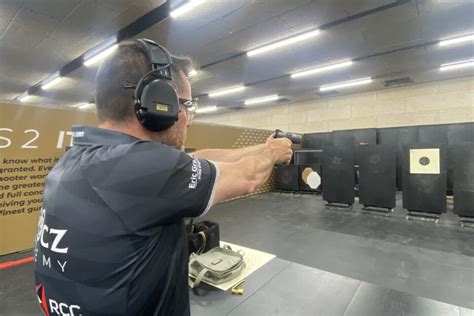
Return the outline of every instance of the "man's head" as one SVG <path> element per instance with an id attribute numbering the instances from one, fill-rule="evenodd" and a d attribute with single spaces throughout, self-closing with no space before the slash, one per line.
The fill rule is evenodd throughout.
<path id="1" fill-rule="evenodd" d="M 186 108 L 181 105 L 178 121 L 170 128 L 162 132 L 151 132 L 142 127 L 136 117 L 133 95 L 134 91 L 123 87 L 124 83 L 131 83 L 135 84 L 148 72 L 153 69 L 146 55 L 145 49 L 141 43 L 130 39 L 119 44 L 117 49 L 99 68 L 96 79 L 96 89 L 95 96 L 99 123 L 112 128 L 116 127 L 125 130 L 129 129 L 139 135 L 146 135 L 150 138 L 178 148 L 183 147 L 186 137 L 186 129 L 191 125 Z M 172 79 L 171 83 L 176 90 L 179 98 L 188 100 L 192 98 L 190 85 L 186 75 L 194 66 L 192 60 L 188 58 L 173 57 L 171 71 Z"/>

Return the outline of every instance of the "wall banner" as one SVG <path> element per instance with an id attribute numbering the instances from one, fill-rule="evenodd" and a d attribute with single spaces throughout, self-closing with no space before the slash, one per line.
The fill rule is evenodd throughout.
<path id="1" fill-rule="evenodd" d="M 40 211 L 45 177 L 54 164 L 63 154 L 66 146 L 71 144 L 72 139 L 70 130 L 72 125 L 83 124 L 96 125 L 95 113 L 64 109 L 58 109 L 10 104 L 0 104 L 0 255 L 33 248 L 38 218 Z"/>

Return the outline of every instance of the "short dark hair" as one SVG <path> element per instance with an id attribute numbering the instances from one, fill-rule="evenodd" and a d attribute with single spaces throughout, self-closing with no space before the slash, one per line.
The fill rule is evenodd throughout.
<path id="1" fill-rule="evenodd" d="M 122 84 L 127 83 L 136 84 L 145 74 L 151 70 L 151 64 L 147 59 L 145 50 L 143 46 L 140 42 L 133 40 L 127 40 L 120 43 L 114 53 L 105 60 L 98 69 L 96 80 L 95 99 L 98 118 L 99 122 L 109 121 L 120 122 L 125 122 L 134 116 L 133 89 L 124 89 Z M 196 65 L 190 57 L 183 57 L 173 56 L 171 69 L 172 79 L 171 83 L 180 94 L 185 88 L 185 83 L 183 79 L 191 69 L 195 69 Z"/>

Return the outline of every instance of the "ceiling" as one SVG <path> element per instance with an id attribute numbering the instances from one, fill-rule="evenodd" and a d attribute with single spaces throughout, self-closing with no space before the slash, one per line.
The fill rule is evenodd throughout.
<path id="1" fill-rule="evenodd" d="M 243 99 L 276 94 L 290 102 L 319 98 L 318 92 L 321 85 L 371 76 L 374 80 L 370 84 L 336 92 L 342 94 L 383 89 L 382 81 L 410 76 L 415 83 L 419 83 L 474 75 L 474 68 L 443 72 L 438 69 L 441 64 L 474 58 L 474 42 L 445 47 L 437 45 L 438 40 L 474 33 L 474 0 L 416 0 L 408 1 L 374 0 L 207 0 L 189 13 L 177 19 L 167 18 L 143 30 L 134 36 L 153 39 L 165 45 L 175 54 L 192 56 L 202 67 L 197 76 L 191 79 L 194 96 L 199 96 L 202 105 L 217 105 L 229 111 L 243 110 Z M 18 96 L 144 15 L 163 4 L 164 0 L 30 0 L 26 1 L 0 0 L 0 100 L 15 102 Z M 29 104 L 58 107 L 69 107 L 93 100 L 95 67 L 81 66 L 66 75 L 65 79 L 47 91 L 38 89 L 28 100 Z M 317 27 L 322 31 L 319 35 L 300 43 L 253 57 L 247 57 L 246 51 Z M 294 80 L 287 74 L 348 59 L 355 60 L 353 66 Z M 210 100 L 207 93 L 240 84 L 247 85 L 246 91 Z M 180 4 L 172 1 L 170 7 Z M 270 106 L 282 100 L 264 105 Z"/>

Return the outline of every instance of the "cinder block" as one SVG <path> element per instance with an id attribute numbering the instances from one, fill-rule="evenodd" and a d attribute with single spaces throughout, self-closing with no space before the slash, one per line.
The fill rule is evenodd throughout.
<path id="1" fill-rule="evenodd" d="M 287 104 L 283 105 L 270 106 L 268 107 L 266 112 L 273 115 L 274 114 L 288 114 L 289 112 L 288 107 L 289 109 L 289 105 Z"/>
<path id="2" fill-rule="evenodd" d="M 328 98 L 328 103 L 329 107 L 338 107 L 352 104 L 352 97 L 353 99 L 354 95 L 347 95 L 349 96 L 344 96 L 332 97 Z"/>
<path id="3" fill-rule="evenodd" d="M 454 108 L 447 110 L 443 110 L 439 112 L 439 122 L 440 124 L 449 123 L 455 123 L 468 122 L 472 121 L 473 117 L 474 109 L 473 107 L 464 107 L 460 108 Z"/>
<path id="4" fill-rule="evenodd" d="M 272 124 L 272 119 L 270 116 L 266 115 L 261 115 L 261 114 L 257 116 L 244 116 L 242 120 L 242 123 L 244 127 L 252 127 L 271 126 Z"/>
<path id="5" fill-rule="evenodd" d="M 466 91 L 462 91 L 464 92 L 455 92 L 443 94 L 440 94 L 440 98 L 443 100 L 444 104 L 444 108 L 449 109 L 449 108 L 464 107 L 473 106 L 473 102 L 474 92 Z"/>
<path id="6" fill-rule="evenodd" d="M 352 110 L 351 104 L 339 105 L 335 106 L 330 104 L 328 106 L 328 111 L 327 111 L 325 120 L 331 120 L 346 119 L 350 119 Z"/>
<path id="7" fill-rule="evenodd" d="M 377 104 L 374 102 L 369 102 L 365 103 L 356 103 L 352 104 L 352 107 L 351 112 L 352 118 L 364 117 L 365 116 L 373 116 L 377 111 Z"/>
<path id="8" fill-rule="evenodd" d="M 376 107 L 376 114 L 378 115 L 391 114 L 402 113 L 406 113 L 407 111 L 407 99 L 405 98 L 399 98 L 397 99 L 381 100 L 377 102 Z"/>
<path id="9" fill-rule="evenodd" d="M 466 77 L 468 78 L 463 78 L 451 80 L 447 80 L 438 82 L 438 92 L 441 94 L 445 93 L 458 92 L 465 92 L 474 91 L 474 77 Z"/>
<path id="10" fill-rule="evenodd" d="M 328 132 L 330 131 L 329 127 L 329 123 L 328 121 L 324 121 L 322 122 L 315 122 L 307 123 L 305 127 L 305 133 L 313 133 Z"/>
<path id="11" fill-rule="evenodd" d="M 336 120 L 329 121 L 329 129 L 332 130 L 358 129 L 361 128 L 372 128 L 377 126 L 377 116 L 372 116 L 368 117 L 364 117 L 348 119 Z"/>
<path id="12" fill-rule="evenodd" d="M 386 127 L 394 127 L 410 125 L 414 125 L 413 121 L 414 120 L 410 118 L 414 116 L 414 114 L 412 113 L 398 113 L 400 114 L 395 114 L 379 115 L 377 118 L 378 124 L 377 122 L 377 127 L 381 128 Z"/>
<path id="13" fill-rule="evenodd" d="M 438 87 L 436 83 L 429 83 L 427 84 L 423 84 L 407 86 L 403 87 L 391 88 L 384 89 L 377 92 L 377 99 L 380 100 L 396 99 L 404 97 L 408 97 L 428 95 L 432 95 L 438 92 Z"/>
<path id="14" fill-rule="evenodd" d="M 424 111 L 426 112 L 421 112 L 415 113 L 412 115 L 413 125 L 439 124 L 439 111 Z"/>
<path id="15" fill-rule="evenodd" d="M 374 92 L 362 93 L 355 94 L 346 96 L 349 98 L 350 98 L 351 104 L 355 105 L 363 103 L 364 104 L 369 103 L 373 103 L 377 101 L 377 93 L 375 90 Z"/>
<path id="16" fill-rule="evenodd" d="M 440 110 L 445 108 L 445 99 L 435 94 L 430 95 L 420 96 L 407 97 L 407 112 L 418 112 L 432 110 Z"/>
<path id="17" fill-rule="evenodd" d="M 325 119 L 325 112 L 327 112 L 327 109 L 321 109 L 317 110 L 311 110 L 307 112 L 307 123 L 316 122 L 324 121 Z"/>
<path id="18" fill-rule="evenodd" d="M 306 124 L 307 120 L 307 115 L 308 115 L 307 111 L 302 111 L 304 112 L 296 112 L 288 114 L 287 119 L 288 123 L 291 124 Z"/>
<path id="19" fill-rule="evenodd" d="M 297 112 L 315 110 L 320 109 L 326 107 L 328 102 L 327 99 L 316 99 L 314 100 L 306 101 L 297 103 L 289 104 L 288 107 L 288 113 L 292 113 Z"/>
<path id="20" fill-rule="evenodd" d="M 286 131 L 288 131 L 296 133 L 306 133 L 306 129 L 305 126 L 307 125 L 299 124 L 288 124 L 287 127 Z M 283 130 L 285 130 L 282 128 L 278 128 Z"/>
<path id="21" fill-rule="evenodd" d="M 288 124 L 289 120 L 288 121 L 288 116 L 293 114 L 273 114 L 271 118 L 272 120 L 272 124 Z"/>

